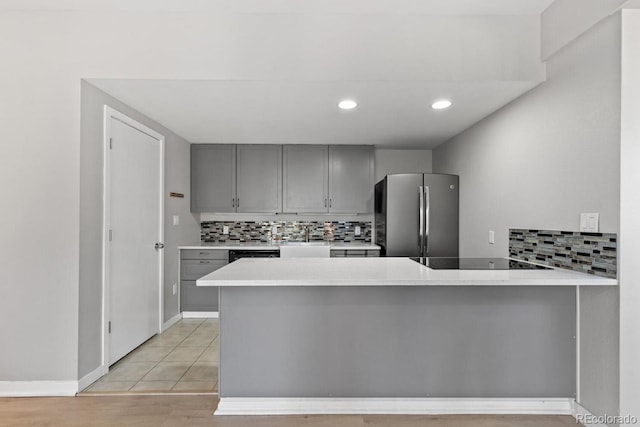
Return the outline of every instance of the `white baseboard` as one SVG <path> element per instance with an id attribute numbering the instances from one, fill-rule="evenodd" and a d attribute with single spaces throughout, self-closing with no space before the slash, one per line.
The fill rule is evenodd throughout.
<path id="1" fill-rule="evenodd" d="M 105 365 L 101 365 L 93 371 L 89 373 L 83 377 L 78 381 L 78 390 L 79 392 L 83 390 L 88 387 L 100 378 L 108 373 L 108 367 Z"/>
<path id="2" fill-rule="evenodd" d="M 184 311 L 186 312 L 182 312 L 182 318 L 186 319 L 191 318 L 216 318 L 220 317 L 218 312 L 207 311 L 203 312 L 191 311 Z"/>
<path id="3" fill-rule="evenodd" d="M 574 418 L 575 418 L 577 422 L 583 422 L 588 420 L 592 421 L 587 424 L 590 427 L 607 427 L 607 425 L 602 423 L 596 422 L 592 422 L 598 418 L 585 408 L 578 403 L 573 400 L 572 407 L 572 414 Z"/>
<path id="4" fill-rule="evenodd" d="M 454 414 L 537 414 L 572 415 L 572 399 L 565 398 L 535 399 L 480 399 L 418 398 L 221 398 L 213 415 L 282 415 L 305 414 L 426 414 L 431 415 Z"/>
<path id="5" fill-rule="evenodd" d="M 78 381 L 0 381 L 0 397 L 25 397 L 48 396 L 74 396 L 78 391 Z"/>
<path id="6" fill-rule="evenodd" d="M 183 317 L 182 313 L 177 314 L 167 321 L 163 323 L 161 333 L 165 331 L 175 324 L 176 323 L 183 318 Z"/>

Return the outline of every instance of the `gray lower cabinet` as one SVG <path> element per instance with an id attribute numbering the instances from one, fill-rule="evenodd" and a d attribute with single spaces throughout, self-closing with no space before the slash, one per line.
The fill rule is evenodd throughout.
<path id="1" fill-rule="evenodd" d="M 258 213 L 276 213 L 282 211 L 282 145 L 237 145 L 237 181 L 236 204 L 237 212 Z"/>
<path id="2" fill-rule="evenodd" d="M 284 145 L 283 150 L 283 212 L 292 213 L 315 213 L 328 212 L 328 145 Z"/>
<path id="3" fill-rule="evenodd" d="M 191 144 L 191 212 L 212 212 L 223 213 L 236 211 L 236 146 L 231 144 Z"/>
<path id="4" fill-rule="evenodd" d="M 373 212 L 374 166 L 374 154 L 372 146 L 346 146 L 329 146 L 329 213 L 345 213 L 349 214 L 360 213 L 364 214 Z"/>
<path id="5" fill-rule="evenodd" d="M 214 249 L 204 249 L 200 250 L 190 249 L 182 249 L 180 256 L 180 308 L 182 312 L 189 311 L 218 311 L 218 287 L 198 287 L 195 281 L 201 277 L 222 267 L 228 264 L 228 250 Z"/>
<path id="6" fill-rule="evenodd" d="M 380 257 L 380 249 L 370 249 L 366 250 L 358 249 L 359 250 L 353 249 L 333 249 L 329 252 L 331 257 Z"/>

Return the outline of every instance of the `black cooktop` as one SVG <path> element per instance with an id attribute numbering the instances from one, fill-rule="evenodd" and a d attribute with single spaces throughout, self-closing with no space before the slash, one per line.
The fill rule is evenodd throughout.
<path id="1" fill-rule="evenodd" d="M 442 257 L 430 257 L 426 258 L 418 257 L 412 257 L 411 259 L 424 265 L 432 269 L 467 270 L 503 270 L 526 269 L 551 269 L 553 268 L 505 258 L 464 258 Z"/>

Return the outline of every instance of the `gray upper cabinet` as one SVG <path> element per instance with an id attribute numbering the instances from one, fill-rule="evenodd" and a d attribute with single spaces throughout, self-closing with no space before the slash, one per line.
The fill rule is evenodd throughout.
<path id="1" fill-rule="evenodd" d="M 191 148 L 191 212 L 230 213 L 234 212 L 251 213 L 325 213 L 348 214 L 371 213 L 373 209 L 374 163 L 372 146 L 273 145 L 193 144 Z"/>
<path id="2" fill-rule="evenodd" d="M 373 211 L 374 163 L 373 146 L 329 146 L 329 213 L 369 213 Z"/>
<path id="3" fill-rule="evenodd" d="M 191 149 L 191 212 L 236 212 L 236 146 L 227 144 L 192 144 Z"/>
<path id="4" fill-rule="evenodd" d="M 283 212 L 294 213 L 316 213 L 328 211 L 328 145 L 284 145 L 283 150 Z"/>
<path id="5" fill-rule="evenodd" d="M 236 204 L 237 212 L 275 213 L 282 211 L 282 145 L 237 145 L 237 181 Z"/>

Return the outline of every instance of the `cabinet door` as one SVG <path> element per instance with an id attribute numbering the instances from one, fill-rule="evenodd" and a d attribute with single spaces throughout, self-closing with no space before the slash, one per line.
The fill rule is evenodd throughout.
<path id="1" fill-rule="evenodd" d="M 237 185 L 236 202 L 237 212 L 281 212 L 282 206 L 282 145 L 237 145 Z"/>
<path id="2" fill-rule="evenodd" d="M 284 145 L 283 150 L 283 212 L 314 213 L 324 213 L 328 211 L 328 145 Z"/>
<path id="3" fill-rule="evenodd" d="M 198 287 L 194 281 L 181 281 L 180 299 L 181 311 L 218 311 L 219 287 Z"/>
<path id="4" fill-rule="evenodd" d="M 191 212 L 236 212 L 236 146 L 225 144 L 192 144 L 191 149 Z"/>
<path id="5" fill-rule="evenodd" d="M 374 173 L 373 146 L 329 146 L 329 212 L 336 213 L 373 213 L 373 206 Z"/>

